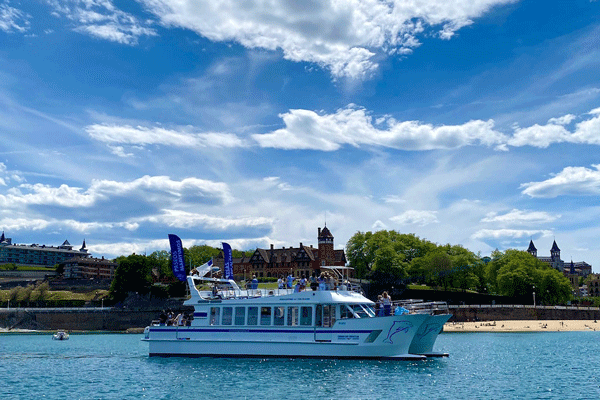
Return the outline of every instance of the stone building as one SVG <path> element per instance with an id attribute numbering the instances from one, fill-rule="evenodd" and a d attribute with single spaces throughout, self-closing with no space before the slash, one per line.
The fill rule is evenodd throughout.
<path id="1" fill-rule="evenodd" d="M 571 261 L 567 266 L 565 270 L 565 263 L 561 258 L 561 251 L 556 242 L 554 240 L 550 252 L 550 256 L 538 256 L 536 247 L 531 239 L 528 250 L 527 251 L 539 260 L 558 270 L 567 276 L 571 274 L 581 277 L 587 277 L 592 271 L 592 266 L 585 261 L 575 262 Z"/>
<path id="2" fill-rule="evenodd" d="M 300 243 L 298 247 L 289 247 L 275 248 L 273 244 L 267 249 L 257 248 L 253 253 L 245 253 L 243 257 L 233 259 L 233 272 L 236 277 L 250 279 L 254 274 L 258 277 L 277 277 L 291 274 L 296 277 L 303 275 L 308 276 L 315 272 L 319 274 L 322 266 L 346 266 L 345 251 L 334 249 L 334 237 L 326 226 L 322 229 L 318 228 L 317 240 L 319 244 L 317 248 Z M 223 268 L 222 254 L 214 261 L 216 266 Z"/>
<path id="3" fill-rule="evenodd" d="M 18 265 L 39 266 L 51 267 L 62 262 L 75 257 L 85 258 L 90 257 L 84 240 L 82 246 L 79 250 L 73 248 L 73 246 L 66 239 L 61 246 L 51 246 L 36 244 L 27 245 L 25 244 L 13 244 L 11 238 L 7 238 L 3 231 L 0 238 L 0 264 L 5 264 L 10 263 Z"/>
<path id="4" fill-rule="evenodd" d="M 101 279 L 112 280 L 118 264 L 114 261 L 103 258 L 87 258 L 75 257 L 61 263 L 64 267 L 64 272 L 63 274 L 65 278 L 76 279 Z"/>
<path id="5" fill-rule="evenodd" d="M 589 278 L 589 280 L 587 284 L 587 292 L 589 296 L 593 296 L 596 297 L 600 296 L 600 275 L 598 274 L 591 274 Z"/>

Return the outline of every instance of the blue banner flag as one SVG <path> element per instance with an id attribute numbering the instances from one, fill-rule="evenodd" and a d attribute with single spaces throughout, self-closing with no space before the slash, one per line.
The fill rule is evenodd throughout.
<path id="1" fill-rule="evenodd" d="M 185 265 L 183 248 L 181 240 L 178 236 L 173 234 L 168 235 L 170 243 L 171 251 L 172 269 L 175 276 L 181 281 L 186 281 L 186 276 Z"/>
<path id="2" fill-rule="evenodd" d="M 232 252 L 231 248 L 229 244 L 223 242 L 224 264 L 224 278 L 227 279 L 233 279 L 233 271 Z"/>

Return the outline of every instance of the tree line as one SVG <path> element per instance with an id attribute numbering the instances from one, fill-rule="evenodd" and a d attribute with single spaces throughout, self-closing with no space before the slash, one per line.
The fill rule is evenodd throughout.
<path id="1" fill-rule="evenodd" d="M 447 289 L 451 288 L 512 297 L 532 296 L 535 291 L 538 304 L 558 304 L 568 302 L 572 297 L 572 290 L 570 282 L 563 274 L 524 251 L 509 249 L 504 252 L 494 251 L 486 264 L 481 256 L 470 251 L 459 245 L 439 245 L 412 234 L 404 234 L 394 231 L 383 230 L 375 232 L 356 232 L 346 245 L 346 257 L 358 278 L 385 277 L 406 283 L 423 284 Z"/>
<path id="2" fill-rule="evenodd" d="M 486 263 L 482 257 L 459 245 L 439 245 L 412 234 L 405 234 L 394 231 L 383 230 L 375 232 L 356 232 L 346 244 L 346 257 L 357 278 L 364 278 L 379 281 L 411 283 L 443 288 L 514 297 L 531 296 L 535 291 L 538 304 L 560 304 L 569 301 L 572 296 L 571 283 L 561 273 L 526 252 L 511 249 L 501 252 L 497 250 L 492 253 L 490 260 Z M 116 301 L 122 301 L 129 293 L 149 294 L 166 297 L 185 294 L 185 283 L 176 281 L 171 268 L 170 252 L 164 250 L 145 255 L 120 256 L 116 260 L 118 264 L 110 290 L 111 297 Z M 187 272 L 192 267 L 201 265 L 220 254 L 221 249 L 206 245 L 184 248 Z M 242 257 L 242 251 L 233 249 L 233 257 Z M 152 285 L 162 281 L 165 285 Z"/>

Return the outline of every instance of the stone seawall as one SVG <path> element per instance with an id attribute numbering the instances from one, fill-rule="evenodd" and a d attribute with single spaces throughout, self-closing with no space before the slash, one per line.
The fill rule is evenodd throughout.
<path id="1" fill-rule="evenodd" d="M 125 331 L 132 328 L 142 328 L 149 325 L 152 320 L 157 320 L 161 310 L 146 310 L 142 311 L 132 310 L 123 310 L 104 308 L 80 308 L 78 309 L 0 309 L 0 328 L 12 329 L 51 330 L 65 329 L 71 331 Z"/>
<path id="2" fill-rule="evenodd" d="M 149 325 L 152 320 L 159 319 L 160 309 L 144 310 L 128 310 L 109 308 L 74 308 L 66 309 L 30 308 L 8 309 L 2 308 L 0 312 L 0 328 L 11 329 L 50 330 L 66 329 L 72 331 L 125 331 L 132 328 L 142 328 Z M 449 322 L 488 321 L 517 320 L 600 320 L 600 308 L 594 307 L 554 307 L 518 305 L 506 305 L 496 306 L 482 305 L 480 306 L 450 306 L 450 311 L 453 315 Z M 191 310 L 186 309 L 175 312 Z"/>
<path id="3" fill-rule="evenodd" d="M 515 320 L 595 320 L 600 319 L 600 308 L 596 307 L 576 307 L 554 306 L 507 305 L 495 306 L 486 305 L 476 306 L 471 305 L 469 306 L 450 306 L 450 311 L 453 315 L 449 322 L 490 321 Z"/>

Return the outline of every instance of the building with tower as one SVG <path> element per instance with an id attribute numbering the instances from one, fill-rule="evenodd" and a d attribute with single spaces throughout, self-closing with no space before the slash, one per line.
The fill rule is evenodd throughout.
<path id="1" fill-rule="evenodd" d="M 527 252 L 534 256 L 539 260 L 545 263 L 561 272 L 567 277 L 571 276 L 569 279 L 573 280 L 575 276 L 585 277 L 592 272 L 592 266 L 585 261 L 575 262 L 571 260 L 570 264 L 567 264 L 565 269 L 565 263 L 561 258 L 561 251 L 554 239 L 550 252 L 550 256 L 538 256 L 536 247 L 531 239 Z"/>
<path id="2" fill-rule="evenodd" d="M 253 274 L 259 277 L 277 277 L 291 274 L 296 277 L 303 275 L 308 276 L 315 272 L 319 274 L 322 266 L 346 266 L 346 259 L 344 250 L 334 250 L 334 237 L 326 226 L 322 229 L 318 228 L 317 238 L 318 248 L 300 243 L 298 247 L 289 247 L 275 248 L 273 244 L 267 249 L 257 248 L 254 252 L 245 254 L 240 258 L 233 258 L 233 272 L 237 277 L 251 278 Z M 222 254 L 214 262 L 222 271 L 223 263 Z"/>
<path id="3" fill-rule="evenodd" d="M 87 258 L 91 256 L 88 252 L 84 239 L 81 249 L 74 249 L 67 239 L 59 246 L 51 246 L 36 244 L 27 245 L 25 244 L 13 244 L 11 238 L 7 238 L 3 231 L 0 240 L 0 264 L 11 264 L 31 266 L 42 266 L 51 267 L 74 257 Z"/>

